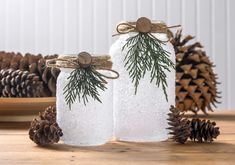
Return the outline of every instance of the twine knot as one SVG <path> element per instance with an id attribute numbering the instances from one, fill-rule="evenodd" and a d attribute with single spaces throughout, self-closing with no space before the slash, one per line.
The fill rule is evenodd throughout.
<path id="1" fill-rule="evenodd" d="M 81 68 L 85 69 L 92 66 L 96 69 L 94 70 L 106 70 L 111 72 L 115 74 L 115 76 L 109 76 L 102 74 L 101 75 L 106 78 L 109 79 L 116 79 L 119 77 L 119 73 L 117 71 L 113 70 L 112 69 L 112 62 L 110 61 L 111 57 L 109 55 L 97 56 L 90 56 L 92 55 L 86 52 L 80 52 L 77 56 L 73 55 L 60 56 L 60 57 L 53 59 L 46 60 L 46 65 L 47 67 L 62 68 L 67 68 L 74 69 Z"/>
<path id="2" fill-rule="evenodd" d="M 135 22 L 125 22 L 118 24 L 116 28 L 117 34 L 112 35 L 114 36 L 122 34 L 126 34 L 130 32 L 137 32 L 146 34 L 147 33 L 163 33 L 167 34 L 167 37 L 170 38 L 171 34 L 170 30 L 169 29 L 171 28 L 180 27 L 180 25 L 170 26 L 169 27 L 163 22 L 151 22 L 151 20 L 145 17 L 141 17 Z"/>

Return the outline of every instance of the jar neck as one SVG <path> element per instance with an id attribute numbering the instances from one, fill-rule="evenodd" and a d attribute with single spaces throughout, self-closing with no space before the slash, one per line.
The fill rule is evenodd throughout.
<path id="1" fill-rule="evenodd" d="M 163 33 L 150 33 L 158 39 L 162 41 L 167 41 L 168 39 L 167 34 Z M 135 32 L 131 32 L 129 33 L 120 35 L 119 39 L 120 38 L 126 40 L 127 38 L 132 37 L 138 34 Z"/>
<path id="2" fill-rule="evenodd" d="M 60 68 L 61 72 L 66 73 L 71 73 L 73 70 L 74 69 L 66 68 Z"/>

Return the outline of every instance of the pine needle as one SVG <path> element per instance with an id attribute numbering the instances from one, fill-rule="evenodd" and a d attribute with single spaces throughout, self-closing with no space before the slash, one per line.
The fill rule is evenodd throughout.
<path id="1" fill-rule="evenodd" d="M 145 34 L 146 33 L 138 33 L 138 34 L 132 37 L 128 38 L 126 43 L 123 47 L 122 49 L 123 51 L 126 47 L 128 50 L 124 60 L 124 65 L 129 73 L 131 79 L 135 87 L 135 94 L 137 93 L 137 89 L 141 79 L 145 76 L 146 72 L 149 71 L 150 73 L 151 79 L 150 83 L 155 82 L 155 83 L 159 88 L 161 86 L 162 88 L 167 101 L 168 101 L 168 96 L 166 91 L 167 87 L 166 75 L 166 71 L 169 72 L 171 68 L 175 69 L 175 66 L 173 62 L 169 59 L 170 53 L 162 48 L 161 44 L 165 44 L 159 40 L 149 33 Z"/>
<path id="2" fill-rule="evenodd" d="M 106 89 L 104 79 L 103 81 L 102 75 L 98 72 L 91 66 L 90 67 L 83 69 L 85 68 L 78 68 L 73 70 L 68 78 L 69 81 L 67 85 L 64 87 L 63 91 L 64 97 L 65 95 L 65 100 L 70 109 L 71 109 L 71 105 L 78 99 L 79 103 L 82 99 L 85 106 L 88 101 L 88 97 L 90 97 L 97 101 L 101 102 L 100 98 L 98 97 L 100 96 L 98 90 L 100 89 L 104 91 Z"/>

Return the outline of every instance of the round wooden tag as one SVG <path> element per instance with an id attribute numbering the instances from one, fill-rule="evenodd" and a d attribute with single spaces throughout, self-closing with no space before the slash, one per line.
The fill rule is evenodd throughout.
<path id="1" fill-rule="evenodd" d="M 152 28 L 152 24 L 150 20 L 148 18 L 144 17 L 140 17 L 137 21 L 136 23 L 136 27 L 138 31 L 142 33 L 146 33 L 150 32 Z"/>
<path id="2" fill-rule="evenodd" d="M 80 67 L 85 68 L 89 67 L 91 65 L 92 61 L 92 57 L 89 53 L 85 52 L 80 52 L 78 55 L 78 62 L 80 66 Z"/>

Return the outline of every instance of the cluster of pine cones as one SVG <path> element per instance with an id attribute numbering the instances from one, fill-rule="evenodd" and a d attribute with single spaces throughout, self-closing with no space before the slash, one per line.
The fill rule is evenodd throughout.
<path id="1" fill-rule="evenodd" d="M 219 127 L 216 127 L 216 123 L 209 120 L 202 120 L 198 118 L 194 118 L 191 120 L 189 120 L 183 116 L 185 115 L 179 111 L 181 110 L 179 110 L 173 106 L 171 106 L 168 120 L 169 122 L 167 123 L 171 126 L 167 129 L 171 130 L 170 134 L 173 136 L 170 138 L 177 142 L 182 144 L 186 142 L 188 138 L 189 138 L 194 141 L 203 142 L 211 142 L 220 134 Z"/>
<path id="2" fill-rule="evenodd" d="M 44 146 L 50 144 L 57 143 L 60 139 L 61 136 L 63 136 L 62 130 L 61 129 L 56 121 L 56 107 L 54 106 L 50 106 L 46 108 L 44 112 L 40 113 L 39 112 L 39 117 L 34 119 L 31 123 L 29 131 L 29 138 L 37 144 L 41 146 Z"/>
<path id="3" fill-rule="evenodd" d="M 37 55 L 30 54 L 28 53 L 24 55 L 20 53 L 11 53 L 2 51 L 0 54 L 0 67 L 1 71 L 0 76 L 0 97 L 46 97 L 55 96 L 56 92 L 56 81 L 59 74 L 60 70 L 56 68 L 50 68 L 45 65 L 47 59 L 50 59 L 58 57 L 58 55 L 54 55 L 42 56 L 41 54 Z M 31 88 L 37 89 L 36 93 L 27 93 Z M 9 87 L 4 85 L 9 84 Z M 26 87 L 28 89 L 22 89 Z M 20 92 L 17 94 L 14 92 Z"/>

